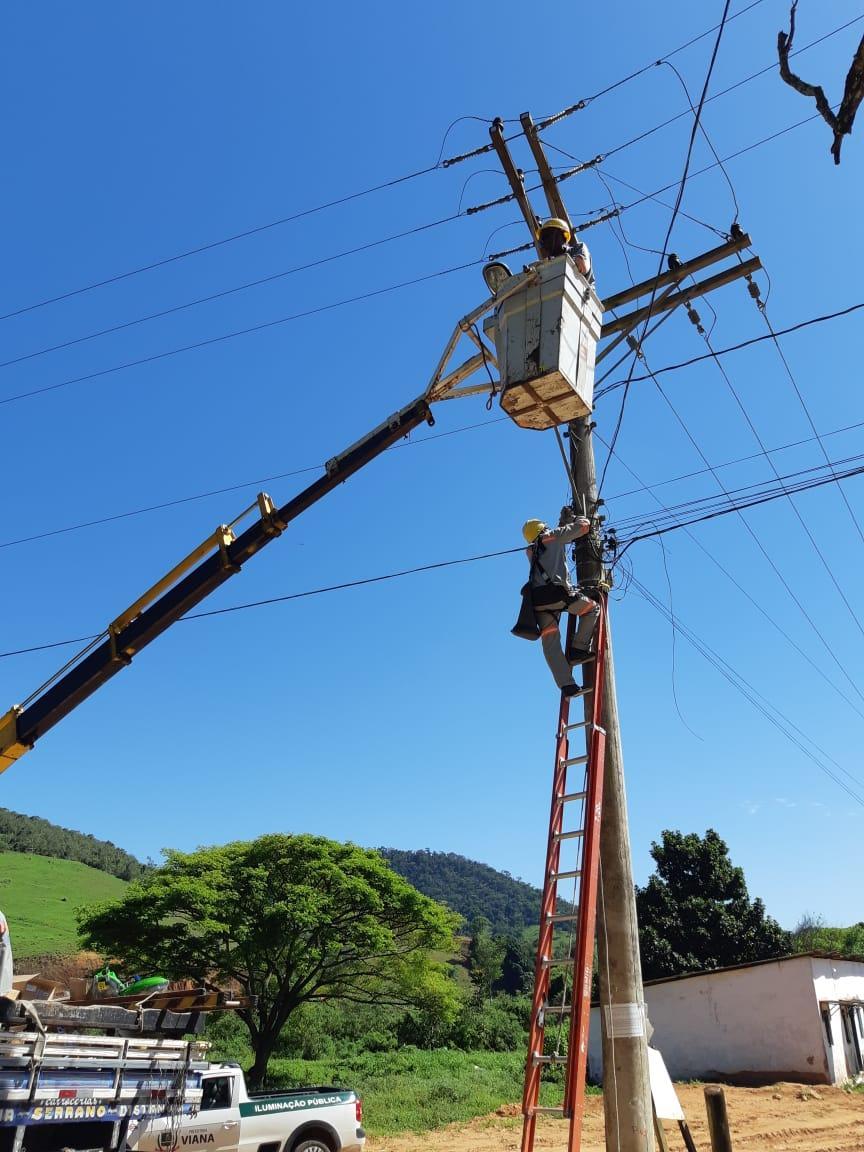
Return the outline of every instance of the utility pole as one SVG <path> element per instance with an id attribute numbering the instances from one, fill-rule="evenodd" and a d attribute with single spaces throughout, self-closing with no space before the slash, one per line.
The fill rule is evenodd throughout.
<path id="1" fill-rule="evenodd" d="M 597 922 L 597 934 L 603 1066 L 603 1098 L 607 1152 L 654 1152 L 653 1123 L 640 953 L 627 814 L 624 773 L 610 624 L 607 614 L 602 722 L 606 735 Z M 596 525 L 597 493 L 593 443 L 593 421 L 587 417 L 569 424 L 571 465 L 579 511 L 592 520 L 592 532 L 576 545 L 576 559 L 578 584 L 606 598 L 607 590 L 599 532 Z M 585 720 L 591 722 L 591 695 L 585 697 Z"/>
<path id="2" fill-rule="evenodd" d="M 653 1114 L 648 1062 L 648 1040 L 629 835 L 623 762 L 607 596 L 611 581 L 605 569 L 593 447 L 593 421 L 587 416 L 569 422 L 571 476 L 577 512 L 591 520 L 591 532 L 574 546 L 578 584 L 599 598 L 606 614 L 601 668 L 585 665 L 584 724 L 569 725 L 562 707 L 558 741 L 566 746 L 570 727 L 593 731 L 604 745 L 597 770 L 602 784 L 594 810 L 600 820 L 598 869 L 596 847 L 592 846 L 593 871 L 583 859 L 580 871 L 559 871 L 557 851 L 561 839 L 587 836 L 584 830 L 563 831 L 561 822 L 550 821 L 550 850 L 541 913 L 550 922 L 579 919 L 584 908 L 592 909 L 593 878 L 597 876 L 597 933 L 603 1063 L 603 1090 L 606 1152 L 654 1152 Z M 761 266 L 758 257 L 740 255 L 752 241 L 734 224 L 726 241 L 684 263 L 672 254 L 666 271 L 603 299 L 602 348 L 596 355 L 596 365 L 626 341 L 637 357 L 650 321 L 696 298 L 752 274 Z M 526 1073 L 522 1152 L 533 1152 L 536 1118 L 539 1113 L 561 1113 L 571 1121 L 568 1150 L 579 1152 L 581 1135 L 574 1080 L 584 1082 L 584 1038 L 571 1032 L 567 1057 L 569 1089 L 562 1108 L 539 1107 L 539 1066 L 562 1057 L 543 1053 L 545 1015 L 553 1009 L 546 1001 L 549 965 L 579 962 L 575 953 L 565 961 L 544 953 L 542 925 L 535 972 L 535 993 Z M 522 171 L 515 166 L 500 119 L 490 127 L 491 142 L 510 184 L 511 195 L 470 210 L 477 212 L 512 198 L 518 204 L 542 262 L 544 257 L 537 239 L 540 220 L 530 203 Z M 540 133 L 550 122 L 536 125 L 527 112 L 519 119 L 534 160 L 551 216 L 559 218 L 573 231 L 558 185 L 588 165 L 555 176 L 547 161 Z M 553 818 L 564 803 L 590 795 L 586 792 L 570 792 L 565 767 L 599 759 L 594 753 L 570 759 L 558 749 L 553 787 Z M 580 890 L 577 915 L 555 913 L 559 878 L 583 876 L 586 887 Z M 572 1021 L 589 1010 L 590 971 L 587 979 L 573 983 Z M 696 281 L 698 272 L 734 257 L 738 260 L 715 275 Z M 502 370 L 502 406 L 508 387 L 527 389 L 532 380 L 506 380 Z M 594 688 L 602 693 L 602 708 L 594 715 Z M 637 342 L 632 333 L 644 325 Z M 535 338 L 542 339 L 542 319 Z M 603 221 L 600 216 L 581 230 Z M 524 426 L 552 427 L 549 422 Z M 558 413 L 547 408 L 549 419 Z"/>

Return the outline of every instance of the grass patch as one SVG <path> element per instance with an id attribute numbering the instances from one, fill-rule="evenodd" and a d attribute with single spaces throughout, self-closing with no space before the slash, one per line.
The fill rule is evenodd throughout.
<path id="1" fill-rule="evenodd" d="M 54 952 L 64 954 L 75 953 L 79 947 L 75 919 L 76 908 L 101 901 L 120 898 L 127 885 L 125 881 L 81 863 L 26 853 L 0 852 L 0 905 L 9 922 L 11 939 L 16 959 L 34 954 Z"/>
<path id="2" fill-rule="evenodd" d="M 524 1053 L 465 1052 L 454 1050 L 423 1050 L 406 1048 L 396 1052 L 358 1054 L 344 1058 L 311 1061 L 276 1058 L 270 1062 L 268 1087 L 274 1088 L 310 1084 L 336 1084 L 357 1090 L 364 1101 L 364 1125 L 372 1135 L 390 1135 L 407 1130 L 419 1132 L 484 1115 L 506 1104 L 514 1104 L 521 1100 L 524 1065 Z M 561 1103 L 562 1087 L 557 1084 L 543 1084 L 540 1101 L 545 1104 Z"/>

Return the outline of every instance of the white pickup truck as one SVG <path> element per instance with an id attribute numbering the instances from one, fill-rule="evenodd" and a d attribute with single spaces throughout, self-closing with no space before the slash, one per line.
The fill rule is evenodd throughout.
<path id="1" fill-rule="evenodd" d="M 362 1103 L 355 1092 L 332 1087 L 312 1087 L 292 1089 L 274 1094 L 248 1094 L 242 1070 L 235 1064 L 213 1064 L 202 1076 L 200 1109 L 196 1114 L 142 1121 L 128 1130 L 128 1148 L 134 1152 L 183 1152 L 187 1149 L 205 1148 L 210 1152 L 363 1152 L 365 1133 L 362 1127 Z"/>

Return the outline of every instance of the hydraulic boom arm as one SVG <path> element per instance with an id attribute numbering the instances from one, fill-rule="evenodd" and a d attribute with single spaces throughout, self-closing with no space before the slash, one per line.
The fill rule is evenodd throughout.
<path id="1" fill-rule="evenodd" d="M 344 452 L 327 462 L 324 475 L 278 509 L 266 494 L 260 493 L 255 505 L 261 516 L 237 537 L 230 526 L 224 525 L 108 626 L 106 638 L 63 673 L 52 680 L 23 705 L 14 707 L 0 719 L 0 773 L 10 766 L 74 708 L 130 662 L 133 656 L 209 595 L 286 528 L 291 521 L 423 422 L 435 423 L 425 395 L 411 402 Z"/>

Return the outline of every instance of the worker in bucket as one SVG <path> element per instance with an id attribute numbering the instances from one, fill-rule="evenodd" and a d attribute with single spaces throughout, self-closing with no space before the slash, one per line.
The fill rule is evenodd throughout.
<path id="1" fill-rule="evenodd" d="M 589 282 L 593 282 L 591 258 L 587 245 L 583 242 L 572 238 L 571 230 L 566 221 L 558 218 L 551 218 L 541 224 L 537 234 L 538 244 L 542 258 L 551 259 L 569 253 L 577 269 Z"/>
<path id="2" fill-rule="evenodd" d="M 573 697 L 584 690 L 573 679 L 571 665 L 580 664 L 591 658 L 590 647 L 600 611 L 599 604 L 571 585 L 567 570 L 566 545 L 587 534 L 590 529 L 590 520 L 576 515 L 569 505 L 562 509 L 558 528 L 550 528 L 540 519 L 529 519 L 523 526 L 523 535 L 529 546 L 526 550 L 530 565 L 529 579 L 523 590 L 523 609 L 513 634 L 532 639 L 540 638 L 544 656 L 557 685 L 564 696 Z M 579 618 L 570 651 L 564 656 L 560 632 L 560 616 L 562 611 Z M 529 620 L 533 613 L 533 630 Z"/>

